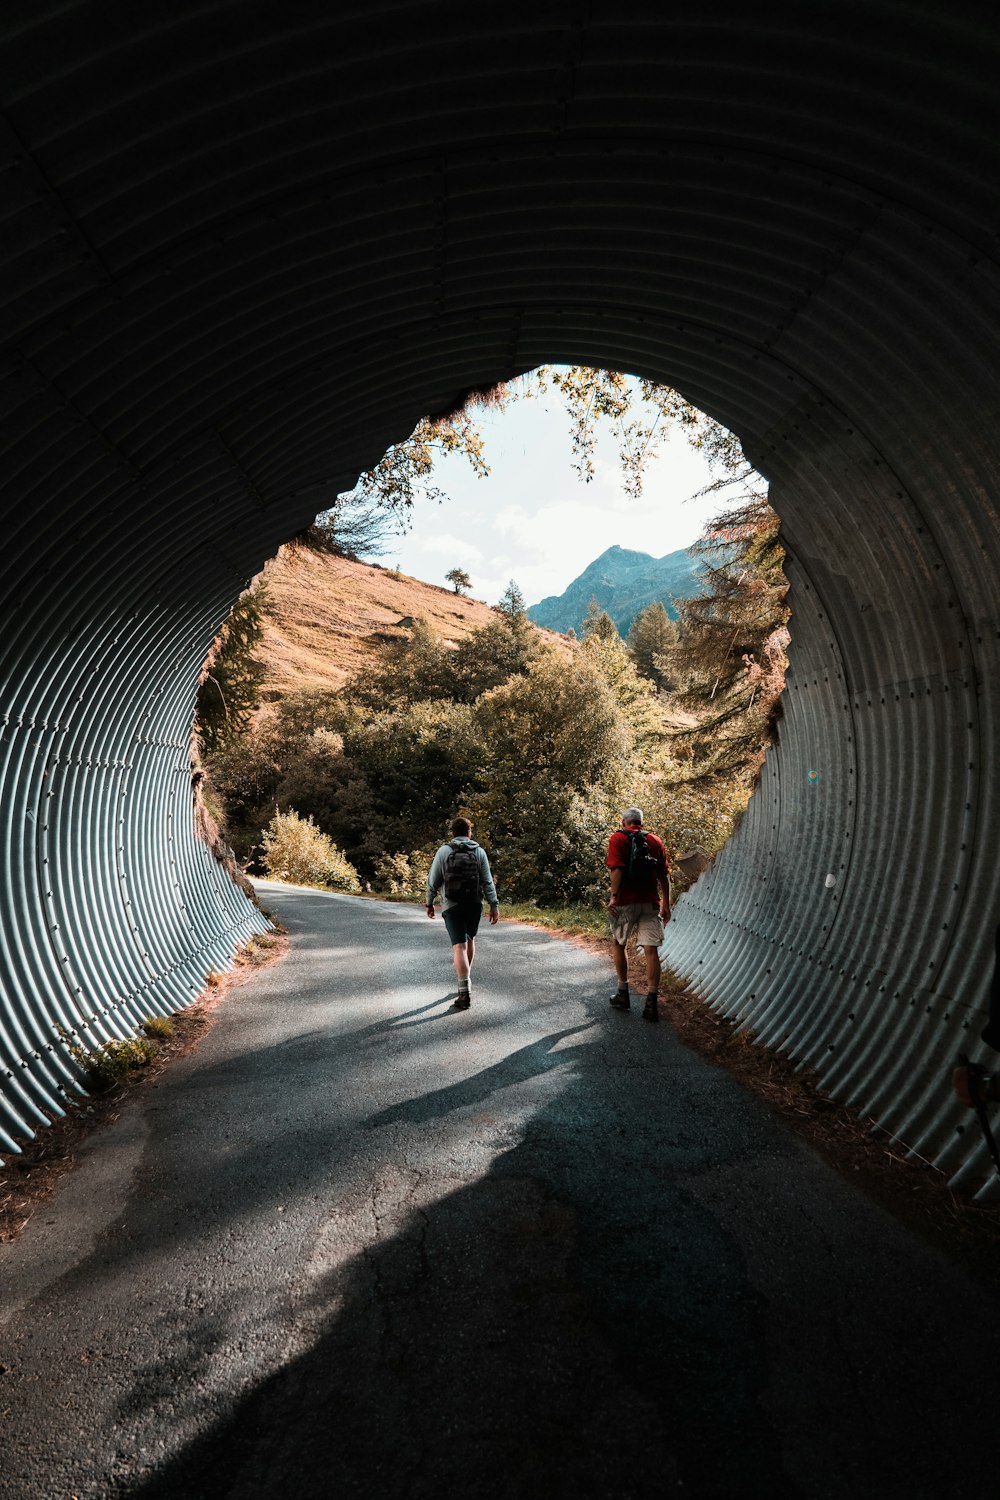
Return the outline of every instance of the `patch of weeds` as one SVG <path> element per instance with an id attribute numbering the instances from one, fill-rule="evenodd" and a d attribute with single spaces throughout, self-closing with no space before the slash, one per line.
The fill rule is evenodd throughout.
<path id="1" fill-rule="evenodd" d="M 148 1037 L 159 1040 L 164 1040 L 172 1036 L 176 1027 L 176 1023 L 171 1017 L 160 1015 L 150 1015 L 141 1022 L 141 1028 Z"/>
<path id="2" fill-rule="evenodd" d="M 156 1058 L 158 1049 L 153 1041 L 143 1036 L 128 1041 L 111 1041 L 96 1049 L 91 1050 L 75 1047 L 70 1048 L 71 1055 L 85 1069 L 89 1086 L 98 1091 L 108 1090 L 124 1082 L 132 1071 L 147 1066 Z"/>
<path id="3" fill-rule="evenodd" d="M 237 955 L 236 961 L 244 965 L 248 964 L 255 967 L 267 964 L 274 955 L 274 950 L 281 946 L 281 937 L 276 934 L 259 934 L 251 937 Z"/>
<path id="4" fill-rule="evenodd" d="M 219 970 L 211 969 L 205 979 L 204 984 L 206 989 L 214 990 L 219 988 L 222 984 L 224 976 Z"/>
<path id="5" fill-rule="evenodd" d="M 573 936 L 583 936 L 591 938 L 607 938 L 609 934 L 608 914 L 604 908 L 575 907 L 543 908 L 530 903 L 501 905 L 501 915 L 505 918 Z"/>

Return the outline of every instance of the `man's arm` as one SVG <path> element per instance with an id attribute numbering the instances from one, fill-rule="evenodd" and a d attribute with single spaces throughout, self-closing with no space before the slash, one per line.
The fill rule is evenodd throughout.
<path id="1" fill-rule="evenodd" d="M 672 914 L 669 875 L 669 866 L 665 861 L 663 869 L 658 878 L 658 885 L 661 893 L 661 897 L 659 913 L 661 920 L 665 923 L 669 922 Z"/>
<path id="2" fill-rule="evenodd" d="M 498 897 L 491 873 L 487 855 L 480 845 L 478 852 L 481 883 L 490 907 L 489 920 L 491 925 L 496 925 L 499 918 L 499 908 Z"/>
<path id="3" fill-rule="evenodd" d="M 618 902 L 618 895 L 624 879 L 624 866 L 612 867 L 610 872 L 611 886 L 611 898 L 609 902 L 609 908 L 617 908 Z"/>
<path id="4" fill-rule="evenodd" d="M 443 849 L 438 849 L 428 873 L 425 895 L 425 902 L 427 914 L 431 919 L 435 916 L 434 901 L 443 879 L 443 870 L 444 864 Z"/>

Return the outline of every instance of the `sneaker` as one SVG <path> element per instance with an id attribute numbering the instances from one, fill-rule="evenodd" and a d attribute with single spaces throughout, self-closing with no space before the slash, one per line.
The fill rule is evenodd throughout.
<path id="1" fill-rule="evenodd" d="M 471 996 L 469 990 L 460 990 L 454 1002 L 454 1008 L 458 1010 L 466 1010 L 470 1007 L 471 1001 Z"/>
<path id="2" fill-rule="evenodd" d="M 644 1020 L 655 1022 L 659 1021 L 657 998 L 655 995 L 649 995 L 646 999 L 642 1015 Z"/>
<path id="3" fill-rule="evenodd" d="M 623 990 L 619 989 L 611 998 L 609 1003 L 614 1008 L 624 1011 L 630 1009 L 630 994 L 628 990 Z"/>

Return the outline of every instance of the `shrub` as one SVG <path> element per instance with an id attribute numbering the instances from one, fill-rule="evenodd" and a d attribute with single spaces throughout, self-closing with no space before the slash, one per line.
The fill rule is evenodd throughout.
<path id="1" fill-rule="evenodd" d="M 303 820 L 293 808 L 284 813 L 276 813 L 264 833 L 262 840 L 264 866 L 270 876 L 296 883 L 323 885 L 346 891 L 357 892 L 361 889 L 357 872 L 331 839 L 316 826 L 311 816 Z"/>
<path id="2" fill-rule="evenodd" d="M 390 895 L 405 896 L 421 896 L 425 893 L 426 882 L 433 856 L 426 851 L 417 850 L 407 854 L 402 852 L 381 855 L 375 861 L 375 888 Z"/>
<path id="3" fill-rule="evenodd" d="M 145 1038 L 137 1038 L 127 1041 L 111 1041 L 96 1049 L 90 1051 L 73 1046 L 70 1051 L 75 1060 L 86 1070 L 91 1087 L 100 1090 L 106 1090 L 124 1081 L 132 1070 L 146 1066 L 153 1061 L 157 1054 L 157 1047 L 152 1041 Z"/>

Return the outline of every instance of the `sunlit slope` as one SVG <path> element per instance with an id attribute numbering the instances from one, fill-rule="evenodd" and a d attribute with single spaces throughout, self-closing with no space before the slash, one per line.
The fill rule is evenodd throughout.
<path id="1" fill-rule="evenodd" d="M 386 638 L 405 637 L 412 622 L 422 617 L 442 639 L 455 645 L 497 616 L 487 604 L 382 568 L 291 545 L 283 547 L 262 573 L 269 597 L 265 635 L 259 654 L 268 668 L 262 691 L 265 699 L 276 699 L 306 688 L 337 689 L 351 675 L 361 670 Z"/>

